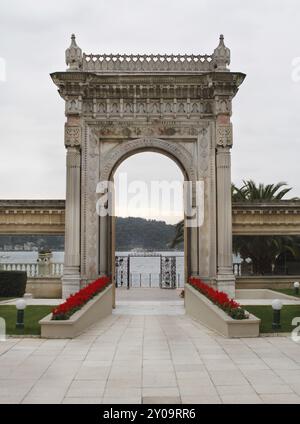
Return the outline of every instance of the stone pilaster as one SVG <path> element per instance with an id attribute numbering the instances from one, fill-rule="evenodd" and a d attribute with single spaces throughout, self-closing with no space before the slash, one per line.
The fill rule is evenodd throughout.
<path id="1" fill-rule="evenodd" d="M 99 237 L 99 274 L 102 275 L 106 275 L 109 273 L 108 266 L 108 249 L 107 247 L 109 242 L 108 237 L 108 221 L 109 217 L 108 216 L 104 216 L 99 218 L 99 228 L 100 232 Z"/>
<path id="2" fill-rule="evenodd" d="M 230 123 L 223 125 L 217 125 L 216 144 L 217 144 L 216 159 L 217 195 L 217 283 L 218 289 L 227 293 L 233 298 L 235 294 L 235 279 L 232 267 L 232 212 L 231 189 L 231 155 L 230 150 L 232 143 L 232 128 Z"/>
<path id="3" fill-rule="evenodd" d="M 81 137 L 81 130 L 80 126 L 71 125 L 67 123 L 65 127 L 65 144 L 67 149 L 66 162 L 67 171 L 66 180 L 66 188 L 65 233 L 65 247 L 64 272 L 62 280 L 63 286 L 63 298 L 67 297 L 71 294 L 79 290 L 80 286 L 80 187 L 81 157 L 80 145 Z"/>

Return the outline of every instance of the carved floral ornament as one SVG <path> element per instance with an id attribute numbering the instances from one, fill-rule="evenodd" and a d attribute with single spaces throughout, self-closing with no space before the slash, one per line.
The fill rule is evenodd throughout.
<path id="1" fill-rule="evenodd" d="M 218 125 L 216 129 L 216 145 L 222 147 L 232 147 L 233 142 L 232 129 L 232 124 L 228 124 L 226 125 Z"/>
<path id="2" fill-rule="evenodd" d="M 79 126 L 70 126 L 66 124 L 65 127 L 65 146 L 68 147 L 80 147 L 81 145 L 81 127 Z"/>
<path id="3" fill-rule="evenodd" d="M 200 134 L 203 128 L 208 124 L 204 121 L 202 125 L 195 125 L 179 123 L 174 120 L 153 120 L 143 124 L 138 124 L 126 121 L 107 121 L 98 121 L 99 128 L 95 128 L 95 132 L 99 138 L 122 138 L 155 137 L 170 137 L 195 138 Z M 93 126 L 96 124 L 94 121 Z"/>

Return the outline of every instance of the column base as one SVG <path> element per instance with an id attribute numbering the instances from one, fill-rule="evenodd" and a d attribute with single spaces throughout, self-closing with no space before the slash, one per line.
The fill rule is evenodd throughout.
<path id="1" fill-rule="evenodd" d="M 216 280 L 217 288 L 218 290 L 226 293 L 229 297 L 234 298 L 235 298 L 235 278 L 234 274 L 218 274 Z"/>
<path id="2" fill-rule="evenodd" d="M 62 278 L 62 298 L 65 299 L 71 295 L 72 294 L 80 290 L 80 276 L 78 272 L 68 273 L 63 272 L 65 273 L 64 274 Z"/>

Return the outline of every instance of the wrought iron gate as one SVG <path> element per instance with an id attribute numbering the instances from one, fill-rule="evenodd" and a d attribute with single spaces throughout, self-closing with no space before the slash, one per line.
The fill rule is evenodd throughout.
<path id="1" fill-rule="evenodd" d="M 123 287 L 125 286 L 129 289 L 132 285 L 130 267 L 130 262 L 131 258 L 136 257 L 143 257 L 147 258 L 152 257 L 159 257 L 160 259 L 159 288 L 174 289 L 176 288 L 176 279 L 177 275 L 176 270 L 176 256 L 166 256 L 156 253 L 145 253 L 141 254 L 136 253 L 125 256 L 115 256 L 115 283 L 116 287 Z M 151 273 L 150 275 L 150 288 L 151 286 Z"/>
<path id="2" fill-rule="evenodd" d="M 175 289 L 176 287 L 176 257 L 172 256 L 162 256 L 160 266 L 161 270 L 160 275 L 161 273 L 160 287 L 162 288 Z"/>
<path id="3" fill-rule="evenodd" d="M 129 256 L 115 256 L 115 283 L 116 287 L 121 287 L 126 284 L 128 289 L 130 286 L 130 261 Z"/>

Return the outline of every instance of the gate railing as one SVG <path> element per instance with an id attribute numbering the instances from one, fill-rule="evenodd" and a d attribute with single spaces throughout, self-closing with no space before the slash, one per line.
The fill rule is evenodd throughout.
<path id="1" fill-rule="evenodd" d="M 167 288 L 174 289 L 183 286 L 183 278 L 181 274 L 177 272 L 177 258 L 182 258 L 182 256 L 174 255 L 165 255 L 153 252 L 147 253 L 135 253 L 122 256 L 116 254 L 115 261 L 115 283 L 116 287 L 153 287 Z M 158 265 L 159 272 L 155 273 L 148 273 L 132 272 L 131 267 L 131 259 L 134 258 L 152 258 L 150 257 L 159 259 L 159 267 Z"/>
<path id="2" fill-rule="evenodd" d="M 158 288 L 162 287 L 162 277 L 161 273 L 130 273 L 129 278 L 129 287 L 132 288 Z M 172 288 L 183 288 L 184 286 L 184 280 L 183 276 L 179 273 L 177 273 L 174 287 L 169 287 Z M 123 284 L 123 287 L 128 286 Z"/>

